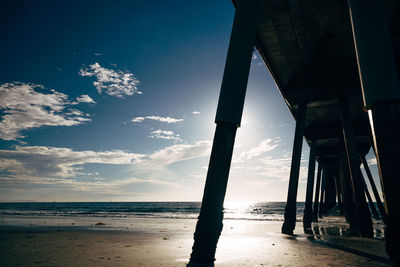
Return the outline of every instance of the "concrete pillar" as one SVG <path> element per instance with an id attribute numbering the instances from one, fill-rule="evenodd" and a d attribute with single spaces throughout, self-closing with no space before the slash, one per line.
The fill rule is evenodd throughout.
<path id="1" fill-rule="evenodd" d="M 330 164 L 328 173 L 329 175 L 327 178 L 325 188 L 325 207 L 324 212 L 326 216 L 327 212 L 336 206 L 336 191 L 334 178 L 335 170 L 335 166 Z"/>
<path id="2" fill-rule="evenodd" d="M 362 162 L 369 181 L 375 198 L 382 220 L 386 223 L 386 213 L 375 184 L 370 170 L 367 162 L 365 158 L 365 156 L 360 156 Z"/>
<path id="3" fill-rule="evenodd" d="M 223 205 L 228 178 L 235 137 L 237 126 L 229 123 L 220 123 L 217 124 L 213 148 L 211 154 L 207 176 L 200 213 L 194 235 L 194 243 L 191 256 L 191 261 L 200 262 L 214 262 L 216 247 L 223 225 Z"/>
<path id="4" fill-rule="evenodd" d="M 297 117 L 293 147 L 291 166 L 289 182 L 287 201 L 285 209 L 284 218 L 284 222 L 282 228 L 282 233 L 292 235 L 295 228 L 296 218 L 296 204 L 298 185 L 299 175 L 301 156 L 303 137 L 305 116 L 306 108 L 306 104 L 300 104 L 297 113 Z"/>
<path id="5" fill-rule="evenodd" d="M 385 236 L 386 242 L 386 249 L 391 259 L 396 266 L 400 266 L 400 231 L 399 227 L 400 223 L 400 195 L 398 191 L 400 188 L 400 171 L 398 158 L 398 154 L 400 150 L 400 105 L 392 105 L 388 104 L 387 107 L 379 105 L 373 108 L 372 113 L 374 129 L 375 147 L 376 145 L 378 167 L 380 175 L 383 194 L 386 214 L 385 220 L 386 224 Z"/>
<path id="6" fill-rule="evenodd" d="M 321 181 L 322 167 L 320 163 L 318 163 L 317 179 L 316 186 L 316 191 L 314 200 L 314 204 L 312 217 L 312 221 L 314 222 L 318 222 L 318 206 L 319 200 L 318 202 L 319 197 Z"/>
<path id="7" fill-rule="evenodd" d="M 353 186 L 355 195 L 355 201 L 356 211 L 358 215 L 358 224 L 360 231 L 361 236 L 366 237 L 372 237 L 373 235 L 372 219 L 371 218 L 370 212 L 366 203 L 363 184 L 360 175 L 358 154 L 356 144 L 354 140 L 354 131 L 352 123 L 351 116 L 348 104 L 347 99 L 340 99 L 341 116 L 341 120 L 343 129 L 343 133 L 346 149 L 347 159 L 348 163 Z"/>
<path id="8" fill-rule="evenodd" d="M 310 149 L 309 161 L 308 170 L 307 186 L 306 193 L 305 206 L 303 220 L 303 227 L 306 229 L 311 228 L 312 216 L 312 200 L 314 183 L 315 169 L 316 147 L 316 142 L 315 140 L 311 142 Z"/>
<path id="9" fill-rule="evenodd" d="M 212 263 L 215 259 L 215 253 L 217 244 L 223 225 L 223 205 L 229 173 L 235 137 L 237 128 L 240 124 L 252 55 L 253 49 L 255 43 L 258 9 L 259 0 L 240 0 L 236 2 L 236 9 L 228 52 L 217 110 L 216 121 L 217 124 L 213 144 L 200 213 L 194 235 L 194 243 L 191 254 L 190 263 L 195 263 L 199 262 Z"/>
<path id="10" fill-rule="evenodd" d="M 324 204 L 325 196 L 325 188 L 327 176 L 328 174 L 326 166 L 323 171 L 321 185 L 321 192 L 319 204 L 319 210 L 318 217 L 321 218 L 323 217 L 323 213 L 325 202 Z"/>
<path id="11" fill-rule="evenodd" d="M 380 217 L 374 203 L 368 190 L 368 188 L 366 184 L 362 173 L 360 169 L 360 174 L 359 174 L 361 178 L 363 185 L 365 193 L 365 194 L 367 198 L 371 213 L 374 218 L 378 220 L 380 219 Z"/>
<path id="12" fill-rule="evenodd" d="M 347 161 L 344 142 L 342 135 L 339 141 L 340 163 L 340 175 L 342 187 L 343 197 L 343 201 L 344 211 L 346 219 L 349 224 L 352 231 L 357 233 L 359 232 L 358 219 L 358 213 L 356 212 L 355 201 L 354 188 L 351 181 L 350 177 L 350 173 Z"/>
<path id="13" fill-rule="evenodd" d="M 337 197 L 338 208 L 341 215 L 343 215 L 343 211 L 342 194 L 342 188 L 339 175 L 339 165 L 335 174 L 334 178 L 336 191 Z"/>
<path id="14" fill-rule="evenodd" d="M 349 0 L 350 12 L 360 77 L 365 108 L 369 110 L 371 128 L 373 135 L 376 154 L 381 181 L 386 213 L 386 249 L 395 266 L 400 266 L 400 195 L 398 191 L 400 187 L 400 170 L 397 156 L 400 149 L 400 91 L 399 74 L 395 64 L 393 50 L 384 7 L 384 1 L 372 0 L 367 1 L 359 0 Z"/>

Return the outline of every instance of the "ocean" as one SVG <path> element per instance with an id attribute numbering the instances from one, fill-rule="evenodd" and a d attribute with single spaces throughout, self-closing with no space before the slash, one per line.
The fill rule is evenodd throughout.
<path id="1" fill-rule="evenodd" d="M 173 222 L 178 225 L 185 220 L 190 220 L 194 223 L 200 211 L 201 203 L 197 202 L 28 202 L 24 203 L 0 203 L 0 226 L 7 229 L 15 227 L 65 227 L 73 229 L 106 230 L 137 231 L 142 231 L 160 229 L 164 223 Z M 252 203 L 242 202 L 225 202 L 224 207 L 224 220 L 248 221 L 250 224 L 255 223 L 283 222 L 284 218 L 285 202 L 256 202 Z M 338 235 L 343 235 L 347 233 L 348 227 L 344 217 L 339 215 L 338 211 L 333 210 L 319 222 L 316 230 L 320 232 L 334 232 Z M 374 220 L 374 237 L 384 239 L 384 225 L 382 221 Z M 297 222 L 301 222 L 304 210 L 304 202 L 298 202 L 297 207 Z"/>
<path id="2" fill-rule="evenodd" d="M 0 216 L 24 216 L 39 217 L 43 216 L 74 217 L 92 217 L 119 218 L 142 217 L 185 219 L 193 219 L 197 218 L 201 206 L 201 202 L 30 202 L 28 203 L 0 203 Z M 227 202 L 224 206 L 224 219 L 254 220 L 275 221 L 282 221 L 285 207 L 285 202 L 260 202 L 256 203 L 234 202 Z M 298 219 L 301 219 L 304 208 L 304 203 L 298 203 Z"/>

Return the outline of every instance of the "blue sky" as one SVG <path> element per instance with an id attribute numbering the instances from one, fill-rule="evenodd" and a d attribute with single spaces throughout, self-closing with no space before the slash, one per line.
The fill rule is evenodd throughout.
<path id="1" fill-rule="evenodd" d="M 0 201 L 136 201 L 201 200 L 215 125 L 214 119 L 235 8 L 229 0 L 211 1 L 71 1 L 5 1 L 1 3 L 4 16 L 0 20 L 2 31 L 0 46 Z M 235 201 L 264 201 L 285 200 L 286 196 L 294 129 L 294 121 L 258 54 L 254 52 L 242 124 L 238 130 L 226 200 Z M 308 146 L 304 143 L 299 199 L 303 199 L 308 152 Z"/>

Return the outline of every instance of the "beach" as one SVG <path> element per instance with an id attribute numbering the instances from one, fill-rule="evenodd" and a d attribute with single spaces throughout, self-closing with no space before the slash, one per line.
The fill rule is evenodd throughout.
<path id="1" fill-rule="evenodd" d="M 70 217 L 66 218 L 54 216 L 9 216 L 1 216 L 0 233 L 0 248 L 3 252 L 0 261 L 0 266 L 186 266 L 190 256 L 196 219 L 191 218 L 185 219 L 136 217 L 128 218 Z M 342 233 L 346 231 L 327 222 L 314 225 L 314 235 L 303 234 L 302 224 L 298 221 L 294 237 L 280 234 L 281 221 L 226 219 L 217 249 L 215 266 L 392 266 L 385 253 L 383 240 L 378 238 L 370 239 L 347 236 Z"/>

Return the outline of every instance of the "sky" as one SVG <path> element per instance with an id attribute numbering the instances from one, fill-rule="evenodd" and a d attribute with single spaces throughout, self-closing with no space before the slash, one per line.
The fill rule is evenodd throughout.
<path id="1" fill-rule="evenodd" d="M 214 120 L 235 8 L 229 0 L 207 1 L 149 1 L 1 1 L 0 82 L 0 201 L 201 201 L 215 126 Z M 257 51 L 254 52 L 252 61 L 242 123 L 237 135 L 226 197 L 227 201 L 286 201 L 287 190 L 294 131 L 294 120 Z M 304 199 L 309 147 L 304 141 L 298 199 Z"/>

